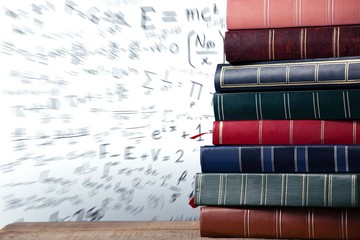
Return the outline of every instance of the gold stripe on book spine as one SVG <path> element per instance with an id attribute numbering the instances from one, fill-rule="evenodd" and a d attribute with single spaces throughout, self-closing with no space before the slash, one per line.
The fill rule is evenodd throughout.
<path id="1" fill-rule="evenodd" d="M 222 144 L 223 142 L 223 121 L 220 121 L 219 124 L 219 131 L 218 129 L 219 133 L 219 144 Z"/>

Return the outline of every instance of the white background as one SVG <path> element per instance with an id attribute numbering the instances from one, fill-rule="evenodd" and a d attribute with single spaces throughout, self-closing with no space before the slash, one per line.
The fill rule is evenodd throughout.
<path id="1" fill-rule="evenodd" d="M 212 97 L 214 90 L 213 78 L 216 64 L 224 62 L 223 43 L 225 24 L 226 1 L 122 0 L 75 0 L 39 1 L 1 0 L 0 5 L 0 109 L 1 116 L 0 137 L 0 227 L 19 221 L 98 221 L 129 220 L 198 220 L 199 209 L 192 209 L 188 204 L 193 188 L 194 174 L 200 171 L 199 146 L 210 144 L 213 118 Z M 189 138 L 200 133 L 207 133 L 195 139 Z"/>

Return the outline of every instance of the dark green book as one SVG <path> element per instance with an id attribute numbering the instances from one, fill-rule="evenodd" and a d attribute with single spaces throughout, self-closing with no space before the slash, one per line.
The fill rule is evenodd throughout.
<path id="1" fill-rule="evenodd" d="M 325 120 L 360 119 L 360 89 L 352 89 L 342 90 L 338 89 L 336 90 L 317 90 L 295 91 L 281 91 L 259 92 L 216 93 L 214 95 L 213 101 L 215 120 L 260 120 L 264 119 L 271 120 L 279 120 L 316 119 Z"/>
<path id="2" fill-rule="evenodd" d="M 198 173 L 195 177 L 194 204 L 200 206 L 204 205 L 213 206 L 263 206 L 282 207 L 286 206 L 293 207 L 360 207 L 359 200 L 360 182 L 359 181 L 360 174 L 285 174 L 235 173 L 231 174 L 217 173 Z"/>

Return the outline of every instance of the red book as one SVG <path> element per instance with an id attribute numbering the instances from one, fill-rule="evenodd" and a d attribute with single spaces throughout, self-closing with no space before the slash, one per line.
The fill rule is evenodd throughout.
<path id="1" fill-rule="evenodd" d="M 224 51 L 226 56 L 226 60 L 230 63 L 234 63 L 250 61 L 280 60 L 299 59 L 322 58 L 354 56 L 360 56 L 360 25 L 349 25 L 345 26 L 332 26 L 295 28 L 249 29 L 245 29 L 233 30 L 225 32 L 224 47 Z"/>
<path id="2" fill-rule="evenodd" d="M 239 120 L 235 121 L 214 121 L 213 126 L 213 145 L 256 144 L 269 144 L 273 145 L 280 144 L 358 144 L 360 137 L 360 121 L 337 120 Z"/>
<path id="3" fill-rule="evenodd" d="M 307 239 L 360 239 L 360 209 L 332 208 L 267 208 L 261 207 L 255 208 L 236 208 L 214 207 L 202 207 L 200 213 L 200 232 L 202 237 L 229 237 L 252 238 L 266 238 Z"/>
<path id="4" fill-rule="evenodd" d="M 240 29 L 267 28 L 278 28 L 291 27 L 310 26 L 343 25 L 360 24 L 360 0 L 227 0 L 227 30 Z"/>

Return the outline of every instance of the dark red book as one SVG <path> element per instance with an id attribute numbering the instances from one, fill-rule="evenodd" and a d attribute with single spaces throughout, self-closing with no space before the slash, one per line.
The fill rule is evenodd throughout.
<path id="1" fill-rule="evenodd" d="M 235 237 L 244 238 L 299 239 L 360 239 L 360 209 L 332 208 L 264 208 L 266 207 L 242 208 L 210 207 L 202 207 L 200 213 L 200 232 L 202 237 Z"/>
<path id="2" fill-rule="evenodd" d="M 232 121 L 214 121 L 213 126 L 213 144 L 216 145 L 269 144 L 273 145 L 282 144 L 358 144 L 360 139 L 360 121 L 340 120 L 255 120 L 236 120 Z"/>
<path id="3" fill-rule="evenodd" d="M 356 56 L 360 56 L 360 25 L 346 25 L 342 26 L 330 26 L 308 27 L 281 28 L 259 29 L 238 29 L 225 32 L 224 47 L 224 51 L 226 56 L 226 60 L 230 63 L 236 63 L 252 61 L 279 60 L 322 58 L 339 57 Z"/>

